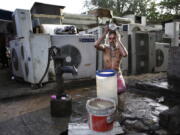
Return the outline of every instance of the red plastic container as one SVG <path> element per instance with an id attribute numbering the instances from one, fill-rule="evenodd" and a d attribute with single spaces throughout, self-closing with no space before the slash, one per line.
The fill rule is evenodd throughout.
<path id="1" fill-rule="evenodd" d="M 93 98 L 95 99 L 88 100 L 86 106 L 87 109 L 89 114 L 89 121 L 88 121 L 90 129 L 94 131 L 101 132 L 105 132 L 111 130 L 113 127 L 114 120 L 113 118 L 115 110 L 116 110 L 116 106 L 115 101 L 114 101 L 110 99 L 98 98 Z"/>

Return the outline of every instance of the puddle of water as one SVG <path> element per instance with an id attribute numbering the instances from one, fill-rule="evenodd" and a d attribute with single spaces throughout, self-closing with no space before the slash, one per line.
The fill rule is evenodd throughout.
<path id="1" fill-rule="evenodd" d="M 152 130 L 152 127 L 158 127 L 159 118 L 159 114 L 163 111 L 167 110 L 170 107 L 161 104 L 157 102 L 157 101 L 150 98 L 143 97 L 131 94 L 132 93 L 125 93 L 125 94 L 121 96 L 124 96 L 121 101 L 122 102 L 124 102 L 124 104 L 122 108 L 122 119 L 126 121 L 123 122 L 126 124 L 125 128 L 131 127 L 131 129 L 129 129 L 129 131 L 134 130 L 134 131 L 141 130 Z M 138 124 L 140 124 L 140 126 L 135 126 Z M 136 123 L 137 124 L 132 124 L 132 123 Z"/>
<path id="2" fill-rule="evenodd" d="M 170 87 L 167 81 L 161 82 L 162 81 L 156 82 L 158 81 L 154 82 L 153 81 L 152 85 L 163 88 L 167 89 L 170 88 Z"/>

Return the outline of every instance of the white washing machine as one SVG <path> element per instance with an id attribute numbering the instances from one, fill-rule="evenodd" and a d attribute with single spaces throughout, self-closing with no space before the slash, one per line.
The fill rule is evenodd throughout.
<path id="1" fill-rule="evenodd" d="M 168 58 L 170 45 L 169 43 L 165 43 L 155 42 L 155 63 L 156 61 L 155 68 L 155 72 L 160 72 L 167 71 L 168 63 Z"/>
<path id="2" fill-rule="evenodd" d="M 171 38 L 171 46 L 180 46 L 180 21 L 176 20 L 178 21 L 176 21 L 165 23 L 165 34 L 169 37 Z"/>
<path id="3" fill-rule="evenodd" d="M 11 57 L 13 61 L 12 67 L 14 75 L 25 79 L 23 80 L 32 84 L 38 84 L 44 73 L 46 69 L 48 61 L 48 50 L 51 46 L 50 34 L 33 34 L 32 32 L 32 28 L 31 15 L 29 10 L 20 9 L 16 9 L 14 13 L 14 15 L 16 26 L 17 32 L 17 36 L 16 40 L 11 41 L 11 46 L 10 44 L 12 56 Z M 49 81 L 49 72 L 50 72 L 54 73 L 53 66 L 53 64 L 50 64 L 50 69 L 45 77 L 42 82 L 43 83 L 44 83 Z"/>
<path id="4" fill-rule="evenodd" d="M 155 33 L 143 32 L 133 32 L 131 35 L 131 45 L 129 50 L 131 54 L 130 61 L 131 67 L 130 65 L 131 74 L 137 74 L 148 73 L 153 72 L 155 65 L 155 50 L 154 46 L 155 40 Z"/>
<path id="5" fill-rule="evenodd" d="M 65 61 L 64 65 L 70 66 L 74 65 L 77 69 L 78 71 L 78 75 L 73 77 L 71 74 L 64 74 L 64 78 L 67 79 L 72 79 L 91 78 L 95 78 L 96 70 L 96 49 L 94 48 L 95 36 L 93 35 L 84 35 L 76 34 L 74 35 L 51 35 L 51 38 L 52 46 L 55 46 L 61 48 L 62 56 L 65 57 Z"/>
<path id="6" fill-rule="evenodd" d="M 21 39 L 16 39 L 18 40 L 14 40 L 10 41 L 10 45 L 11 57 L 12 71 L 14 76 L 17 77 L 24 79 L 24 76 L 22 68 L 24 67 L 22 67 L 21 56 L 21 47 L 23 43 L 22 43 Z"/>
<path id="7" fill-rule="evenodd" d="M 10 43 L 12 64 L 12 68 L 14 76 L 20 77 L 24 79 L 24 81 L 28 82 L 32 84 L 38 84 L 44 73 L 46 69 L 48 62 L 48 50 L 51 46 L 50 35 L 44 34 L 31 34 L 29 38 L 29 42 L 28 46 L 26 43 L 28 42 L 23 41 L 26 39 L 20 39 L 12 40 Z M 48 82 L 49 81 L 49 77 L 47 76 L 51 73 L 54 74 L 53 64 L 51 60 L 50 66 L 50 70 L 49 68 L 48 73 L 43 80 L 42 83 Z"/>

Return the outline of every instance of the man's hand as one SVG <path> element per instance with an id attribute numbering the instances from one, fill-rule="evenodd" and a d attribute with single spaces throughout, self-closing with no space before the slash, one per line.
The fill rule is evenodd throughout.
<path id="1" fill-rule="evenodd" d="M 104 31 L 102 35 L 95 43 L 95 48 L 99 49 L 100 50 L 104 51 L 105 49 L 104 44 L 102 47 L 101 43 L 105 38 L 107 33 L 109 32 L 109 27 L 107 24 L 104 28 Z"/>
<path id="2" fill-rule="evenodd" d="M 121 37 L 120 33 L 117 33 L 116 36 L 116 41 L 121 41 Z"/>

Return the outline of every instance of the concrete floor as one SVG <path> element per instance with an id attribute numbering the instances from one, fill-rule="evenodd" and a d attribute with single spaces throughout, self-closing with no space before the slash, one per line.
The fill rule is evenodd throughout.
<path id="1" fill-rule="evenodd" d="M 1 135 L 37 135 L 41 134 L 48 135 L 60 135 L 60 133 L 67 129 L 68 122 L 87 122 L 87 114 L 85 106 L 87 100 L 91 98 L 96 96 L 96 86 L 91 86 L 83 87 L 69 89 L 65 91 L 72 96 L 73 104 L 73 112 L 71 118 L 54 118 L 50 116 L 50 95 L 54 92 L 47 93 L 43 93 L 34 94 L 30 93 L 29 95 L 25 95 L 12 98 L 2 99 L 0 101 L 0 129 Z M 143 96 L 133 92 L 131 89 L 121 96 L 122 101 L 121 108 L 124 104 L 124 103 L 128 104 L 135 101 L 139 101 L 143 98 L 142 104 L 148 104 L 144 107 L 149 109 L 149 101 L 155 103 L 156 101 L 148 97 L 148 101 L 146 96 Z M 9 77 L 5 78 L 1 78 L 1 82 L 3 79 L 5 83 L 0 84 L 0 90 L 1 92 L 4 88 L 8 89 L 8 93 L 14 92 L 19 89 L 24 90 L 29 89 L 29 85 L 22 85 L 18 83 L 13 80 L 9 80 Z M 161 74 L 149 74 L 137 76 L 131 76 L 125 77 L 128 84 L 130 86 L 134 85 L 136 81 L 147 80 L 149 79 L 165 77 L 165 74 L 159 73 Z M 133 133 L 137 133 L 142 132 L 133 128 Z M 128 129 L 127 133 L 132 130 L 129 130 L 126 125 L 124 130 Z M 10 83 L 8 85 L 8 79 Z M 133 104 L 129 106 L 134 106 Z M 124 110 L 130 111 L 126 109 Z M 144 101 L 145 98 L 145 103 Z M 134 108 L 137 109 L 139 108 Z"/>

